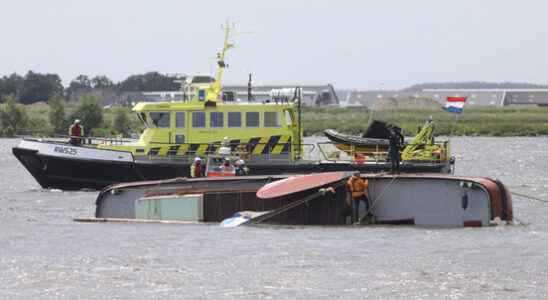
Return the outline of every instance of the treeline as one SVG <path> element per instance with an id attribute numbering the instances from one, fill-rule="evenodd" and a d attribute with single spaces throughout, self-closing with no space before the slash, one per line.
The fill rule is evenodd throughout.
<path id="1" fill-rule="evenodd" d="M 14 95 L 5 96 L 4 101 L 0 106 L 0 137 L 13 137 L 19 135 L 48 136 L 67 136 L 69 125 L 76 119 L 80 119 L 84 127 L 86 136 L 107 137 L 121 136 L 126 137 L 132 133 L 141 131 L 142 125 L 128 107 L 120 107 L 104 108 L 99 98 L 90 93 L 81 96 L 79 102 L 67 103 L 61 96 L 54 96 L 46 104 L 40 103 L 29 105 L 22 105 Z"/>
<path id="2" fill-rule="evenodd" d="M 180 87 L 179 83 L 176 83 L 177 77 L 154 72 L 132 75 L 120 82 L 114 82 L 104 75 L 90 76 L 82 74 L 73 79 L 66 88 L 63 86 L 61 78 L 56 74 L 44 74 L 30 71 L 24 76 L 15 73 L 6 76 L 0 77 L 0 99 L 3 103 L 8 95 L 16 98 L 23 104 L 30 104 L 41 101 L 47 101 L 55 97 L 61 97 L 68 101 L 75 101 L 82 95 L 99 91 L 109 90 L 114 93 L 121 94 L 125 92 L 150 91 L 177 91 Z"/>

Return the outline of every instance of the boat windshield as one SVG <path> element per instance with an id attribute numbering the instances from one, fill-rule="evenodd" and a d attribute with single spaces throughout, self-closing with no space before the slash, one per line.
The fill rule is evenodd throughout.
<path id="1" fill-rule="evenodd" d="M 147 121 L 146 114 L 144 113 L 138 113 L 137 115 L 139 120 L 141 121 L 145 128 L 149 128 L 150 127 Z"/>

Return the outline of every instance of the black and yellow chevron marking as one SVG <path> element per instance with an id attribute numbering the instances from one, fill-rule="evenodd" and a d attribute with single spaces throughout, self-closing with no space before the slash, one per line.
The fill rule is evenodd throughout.
<path id="1" fill-rule="evenodd" d="M 247 151 L 255 155 L 278 154 L 289 154 L 291 151 L 291 136 L 287 135 L 273 135 L 275 136 L 258 137 L 254 137 L 247 139 L 234 139 L 229 142 L 232 152 L 240 145 L 245 145 Z M 214 154 L 220 146 L 220 142 L 208 144 L 191 144 L 169 145 L 164 145 L 150 148 L 147 154 L 151 156 L 164 156 L 203 155 Z"/>

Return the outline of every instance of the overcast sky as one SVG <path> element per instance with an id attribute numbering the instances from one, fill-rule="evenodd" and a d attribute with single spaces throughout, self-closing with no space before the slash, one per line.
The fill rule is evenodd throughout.
<path id="1" fill-rule="evenodd" d="M 79 74 L 106 75 L 117 82 L 132 74 L 154 71 L 165 73 L 213 73 L 215 64 L 214 55 L 222 47 L 222 32 L 219 25 L 227 18 L 237 23 L 238 31 L 254 33 L 236 38 L 236 48 L 228 54 L 229 67 L 225 83 L 245 83 L 249 72 L 254 74 L 255 83 L 333 83 L 336 88 L 401 88 L 415 83 L 470 80 L 548 83 L 548 1 L 425 0 L 377 1 L 300 1 L 292 0 L 260 1 L 109 0 L 79 1 L 74 0 L 28 1 L 0 0 L 1 44 L 0 49 L 0 76 L 15 72 L 24 74 L 29 70 L 59 74 L 66 85 Z"/>

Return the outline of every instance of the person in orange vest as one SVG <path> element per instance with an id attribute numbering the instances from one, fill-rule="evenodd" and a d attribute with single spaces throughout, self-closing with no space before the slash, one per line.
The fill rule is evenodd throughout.
<path id="1" fill-rule="evenodd" d="M 70 125 L 69 130 L 69 134 L 70 138 L 69 143 L 73 145 L 80 145 L 82 142 L 82 138 L 84 135 L 84 130 L 83 126 L 80 125 L 80 120 L 76 119 L 73 124 Z"/>
<path id="2" fill-rule="evenodd" d="M 202 169 L 201 158 L 199 157 L 195 157 L 194 162 L 195 163 L 191 164 L 190 173 L 191 178 L 203 177 L 202 176 Z"/>
<path id="3" fill-rule="evenodd" d="M 370 214 L 370 207 L 368 199 L 366 193 L 368 186 L 368 181 L 361 178 L 359 172 L 355 172 L 347 181 L 347 187 L 351 197 L 352 201 L 352 223 L 358 223 L 360 219 L 359 218 L 359 204 L 362 200 L 365 204 L 365 209 L 368 215 Z"/>

